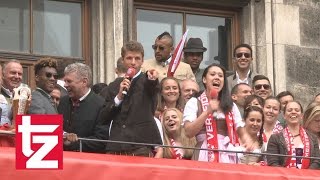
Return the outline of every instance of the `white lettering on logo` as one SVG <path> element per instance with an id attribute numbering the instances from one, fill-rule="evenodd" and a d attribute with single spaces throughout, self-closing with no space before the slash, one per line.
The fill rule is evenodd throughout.
<path id="1" fill-rule="evenodd" d="M 58 143 L 58 136 L 54 135 L 32 135 L 32 141 L 31 138 L 31 134 L 32 132 L 41 133 L 50 133 L 55 131 L 59 126 L 57 125 L 31 125 L 31 120 L 30 116 L 23 116 L 22 119 L 22 125 L 18 125 L 18 132 L 22 133 L 22 150 L 23 154 L 27 157 L 31 157 L 27 160 L 26 164 L 26 168 L 58 168 L 58 160 L 43 160 L 46 156 Z M 31 149 L 31 145 L 32 143 L 39 144 L 43 144 L 39 150 L 35 152 Z"/>

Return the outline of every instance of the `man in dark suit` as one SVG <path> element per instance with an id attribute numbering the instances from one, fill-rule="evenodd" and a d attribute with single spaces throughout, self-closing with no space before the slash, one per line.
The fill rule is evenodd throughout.
<path id="1" fill-rule="evenodd" d="M 90 89 L 92 82 L 92 73 L 89 66 L 81 63 L 75 63 L 67 66 L 65 70 L 65 86 L 68 92 L 68 96 L 61 97 L 60 103 L 58 107 L 58 112 L 63 115 L 64 122 L 63 123 L 63 127 L 65 132 L 66 139 L 64 142 L 64 150 L 70 150 L 75 151 L 79 150 L 80 142 L 78 141 L 78 137 L 94 139 L 107 139 L 108 131 L 108 126 L 106 125 L 103 126 L 99 124 L 100 120 L 99 115 L 100 111 L 103 106 L 104 100 L 103 98 L 96 94 Z M 82 141 L 82 150 L 86 152 L 105 152 L 105 144 L 97 142 L 89 141 Z"/>
<path id="2" fill-rule="evenodd" d="M 57 61 L 53 58 L 42 58 L 36 63 L 35 68 L 35 79 L 37 88 L 32 92 L 32 97 L 31 104 L 28 110 L 28 114 L 57 114 L 57 111 L 56 106 L 53 100 L 50 95 L 56 84 L 57 78 Z"/>
<path id="3" fill-rule="evenodd" d="M 121 55 L 123 59 L 123 64 L 128 68 L 132 67 L 137 71 L 131 81 L 127 78 L 117 78 L 116 80 L 109 84 L 104 107 L 101 113 L 104 123 L 109 124 L 112 120 L 112 125 L 110 131 L 110 140 L 121 141 L 144 143 L 162 144 L 160 134 L 154 119 L 154 114 L 156 107 L 156 96 L 159 91 L 158 72 L 152 69 L 143 74 L 140 69 L 143 62 L 144 52 L 141 43 L 134 41 L 129 41 L 121 48 Z M 128 144 L 108 143 L 107 146 L 107 152 L 111 154 L 141 156 L 153 156 L 152 151 L 153 147 L 147 146 L 140 146 Z M 125 89 L 127 91 L 127 95 L 122 94 Z"/>

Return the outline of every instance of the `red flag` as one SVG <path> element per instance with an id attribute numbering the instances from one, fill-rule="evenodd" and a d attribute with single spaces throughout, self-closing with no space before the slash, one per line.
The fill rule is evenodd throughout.
<path id="1" fill-rule="evenodd" d="M 184 34 L 182 38 L 179 43 L 175 49 L 174 53 L 170 62 L 167 74 L 167 77 L 173 77 L 174 74 L 181 60 L 181 58 L 183 51 L 181 50 L 183 50 L 186 39 L 187 38 L 188 30 L 184 33 Z"/>

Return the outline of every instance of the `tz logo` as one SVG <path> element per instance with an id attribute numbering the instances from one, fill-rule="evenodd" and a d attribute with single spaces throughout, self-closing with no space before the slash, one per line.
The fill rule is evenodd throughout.
<path id="1" fill-rule="evenodd" d="M 62 137 L 63 132 L 62 127 L 62 115 L 23 115 L 21 116 L 17 116 L 16 125 L 17 132 L 16 133 L 16 169 L 62 169 L 63 142 Z"/>

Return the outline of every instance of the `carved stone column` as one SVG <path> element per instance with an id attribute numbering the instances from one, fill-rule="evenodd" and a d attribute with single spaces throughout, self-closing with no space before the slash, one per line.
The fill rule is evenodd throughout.
<path id="1" fill-rule="evenodd" d="M 115 79 L 115 68 L 117 59 L 121 56 L 121 48 L 125 39 L 126 41 L 128 37 L 128 31 L 126 30 L 128 26 L 128 19 L 126 15 L 128 10 L 127 5 L 128 2 L 125 0 L 96 0 L 92 2 L 92 36 L 93 52 L 92 56 L 93 72 L 93 83 L 101 82 L 110 83 Z"/>

